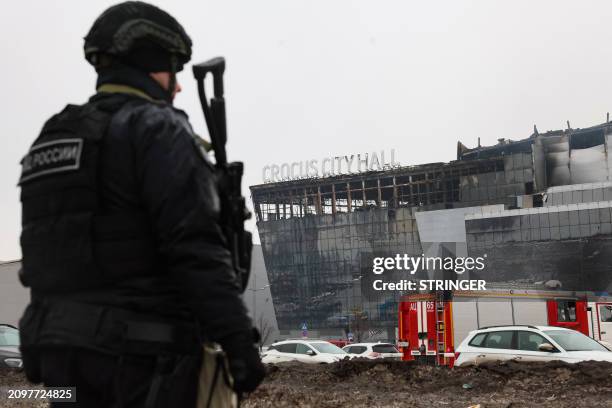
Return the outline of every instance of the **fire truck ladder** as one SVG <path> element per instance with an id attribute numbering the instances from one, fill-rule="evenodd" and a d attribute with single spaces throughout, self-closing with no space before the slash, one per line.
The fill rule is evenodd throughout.
<path id="1" fill-rule="evenodd" d="M 438 295 L 438 298 L 435 303 L 436 305 L 436 346 L 437 354 L 436 365 L 443 365 L 445 362 L 446 342 L 445 341 L 446 326 L 445 321 L 445 304 L 444 299 L 442 295 Z"/>

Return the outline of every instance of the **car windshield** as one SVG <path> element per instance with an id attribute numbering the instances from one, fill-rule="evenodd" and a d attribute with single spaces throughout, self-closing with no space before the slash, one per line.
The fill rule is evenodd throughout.
<path id="1" fill-rule="evenodd" d="M 548 335 L 564 349 L 567 351 L 608 351 L 607 349 L 596 341 L 578 332 L 570 330 L 548 330 L 550 331 L 543 331 Z"/>
<path id="2" fill-rule="evenodd" d="M 5 326 L 0 326 L 0 347 L 5 346 L 19 346 L 19 334 L 18 330 L 11 327 Z"/>
<path id="3" fill-rule="evenodd" d="M 391 344 L 381 344 L 377 345 L 374 345 L 372 348 L 374 352 L 381 353 L 396 353 L 400 352 L 395 348 L 395 346 Z"/>
<path id="4" fill-rule="evenodd" d="M 318 343 L 310 343 L 311 346 L 315 348 L 318 352 L 322 353 L 331 354 L 347 354 L 347 352 L 336 346 L 330 343 L 325 342 L 322 342 Z"/>

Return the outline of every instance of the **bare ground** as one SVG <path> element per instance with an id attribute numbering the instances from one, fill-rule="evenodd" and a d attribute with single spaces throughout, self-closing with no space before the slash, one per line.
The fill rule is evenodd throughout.
<path id="1" fill-rule="evenodd" d="M 33 385 L 27 381 L 22 371 L 0 368 L 0 395 L 0 407 L 5 408 L 26 408 L 45 408 L 49 406 L 46 400 L 40 400 L 36 401 L 30 400 L 6 400 L 6 388 L 23 388 L 21 389 L 30 388 L 39 388 L 41 385 Z"/>
<path id="2" fill-rule="evenodd" d="M 375 361 L 353 360 L 327 365 L 310 365 L 291 363 L 268 366 L 268 376 L 262 385 L 243 402 L 242 406 L 247 408 L 264 407 L 335 407 L 457 407 L 466 408 L 480 404 L 480 408 L 557 407 L 612 407 L 612 363 L 588 362 L 571 365 L 559 362 L 541 363 L 489 363 L 478 367 L 454 368 L 426 366 L 397 361 Z M 20 371 L 2 370 L 0 374 L 0 387 L 25 388 L 30 386 Z M 46 407 L 46 402 L 16 401 L 0 400 L 0 407 Z"/>
<path id="3" fill-rule="evenodd" d="M 398 361 L 359 361 L 353 360 L 327 365 L 301 365 L 296 362 L 269 366 L 269 373 L 264 383 L 242 403 L 244 407 L 447 407 L 468 407 L 473 406 L 502 408 L 531 407 L 612 407 L 612 363 L 588 362 L 572 365 L 560 362 L 540 363 L 491 363 L 477 367 L 454 368 L 426 366 Z"/>

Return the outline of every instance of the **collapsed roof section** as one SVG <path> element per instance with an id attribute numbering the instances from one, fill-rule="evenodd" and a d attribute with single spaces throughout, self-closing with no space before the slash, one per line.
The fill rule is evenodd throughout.
<path id="1" fill-rule="evenodd" d="M 532 154 L 536 182 L 535 187 L 537 191 L 542 191 L 549 187 L 565 185 L 608 181 L 612 180 L 612 166 L 608 153 L 609 140 L 612 130 L 609 122 L 584 129 L 571 129 L 550 131 L 540 135 L 534 126 L 534 133 L 528 138 L 517 141 L 499 139 L 497 144 L 493 146 L 481 146 L 470 149 L 459 141 L 457 147 L 457 161 L 484 159 L 521 153 L 528 153 Z"/>
<path id="2" fill-rule="evenodd" d="M 347 213 L 378 208 L 396 208 L 409 207 L 419 211 L 497 204 L 503 204 L 508 208 L 544 206 L 544 194 L 549 187 L 612 181 L 612 161 L 608 154 L 608 147 L 612 141 L 612 132 L 609 122 L 584 129 L 571 129 L 552 131 L 540 134 L 535 127 L 532 135 L 525 139 L 516 141 L 501 139 L 495 146 L 481 146 L 469 149 L 459 141 L 457 147 L 457 160 L 446 163 L 432 163 L 413 166 L 396 167 L 384 170 L 263 184 L 250 187 L 254 204 L 257 221 L 272 221 L 304 216 Z"/>

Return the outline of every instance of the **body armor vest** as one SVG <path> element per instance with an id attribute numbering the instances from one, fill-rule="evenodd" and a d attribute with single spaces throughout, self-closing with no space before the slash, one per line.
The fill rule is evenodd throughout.
<path id="1" fill-rule="evenodd" d="M 101 213 L 99 190 L 99 162 L 101 158 L 101 146 L 114 111 L 104 110 L 95 103 L 88 103 L 80 106 L 70 105 L 47 122 L 26 156 L 22 160 L 22 171 L 20 180 L 22 208 L 22 229 L 21 242 L 23 257 L 21 276 L 22 283 L 41 293 L 55 293 L 107 286 L 111 282 L 154 273 L 155 267 L 155 249 L 154 240 L 145 213 L 133 212 L 106 214 Z"/>

